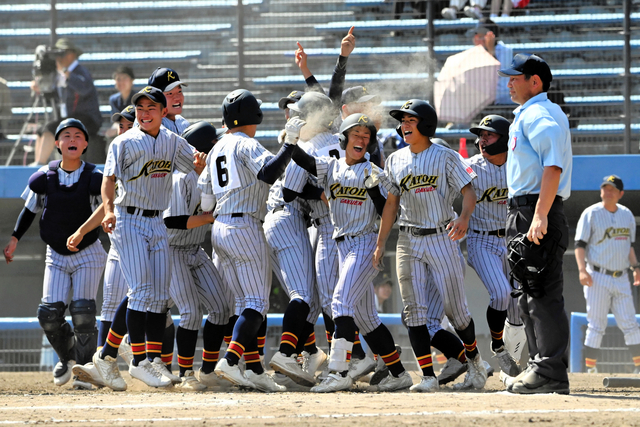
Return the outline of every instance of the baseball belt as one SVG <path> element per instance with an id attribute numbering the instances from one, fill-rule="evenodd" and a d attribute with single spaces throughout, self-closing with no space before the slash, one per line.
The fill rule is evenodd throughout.
<path id="1" fill-rule="evenodd" d="M 433 228 L 428 229 L 424 228 L 413 227 L 407 226 L 400 226 L 399 228 L 401 232 L 407 232 L 407 233 L 417 237 L 422 236 L 426 236 L 435 234 L 443 232 L 445 229 L 445 227 Z"/>
<path id="2" fill-rule="evenodd" d="M 625 272 L 625 270 L 610 270 L 594 265 L 592 265 L 592 267 L 593 271 L 597 272 L 617 278 L 621 277 Z"/>
<path id="3" fill-rule="evenodd" d="M 125 211 L 129 214 L 134 215 L 140 215 L 144 217 L 148 217 L 153 218 L 159 215 L 160 211 L 158 210 L 146 210 L 132 206 L 127 206 Z"/>
<path id="4" fill-rule="evenodd" d="M 501 237 L 501 238 L 506 236 L 506 230 L 504 229 L 500 229 L 489 231 L 484 231 L 472 229 L 473 232 L 479 234 L 484 235 Z"/>

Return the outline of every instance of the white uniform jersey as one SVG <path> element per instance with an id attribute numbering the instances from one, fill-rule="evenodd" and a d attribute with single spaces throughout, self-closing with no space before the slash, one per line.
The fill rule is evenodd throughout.
<path id="1" fill-rule="evenodd" d="M 304 214 L 309 214 L 311 209 L 307 200 L 297 198 L 287 204 L 284 200 L 283 192 L 284 184 L 284 176 L 276 181 L 270 188 L 267 203 L 267 210 L 271 211 L 277 207 L 280 206 L 288 205 L 293 208 Z"/>
<path id="2" fill-rule="evenodd" d="M 196 150 L 182 138 L 162 126 L 156 138 L 145 133 L 138 128 L 129 131 L 119 136 L 110 144 L 106 162 L 104 176 L 116 176 L 118 189 L 114 205 L 131 206 L 148 210 L 166 210 L 169 204 L 172 182 L 172 171 L 177 170 L 188 173 L 194 170 L 193 159 Z"/>
<path id="3" fill-rule="evenodd" d="M 202 213 L 200 205 L 201 191 L 197 186 L 198 176 L 195 171 L 185 174 L 176 170 L 173 174 L 173 190 L 170 202 L 169 207 L 164 213 L 163 218 L 179 216 L 187 216 L 198 215 Z M 168 228 L 169 246 L 181 247 L 199 245 L 205 240 L 206 234 L 209 230 L 211 226 L 200 226 L 188 230 Z"/>
<path id="4" fill-rule="evenodd" d="M 478 154 L 469 159 L 468 162 L 477 176 L 472 182 L 477 198 L 476 206 L 469 222 L 469 226 L 472 230 L 485 231 L 491 231 L 506 228 L 508 189 L 506 178 L 506 165 L 498 166 L 488 161 L 480 154 Z"/>
<path id="5" fill-rule="evenodd" d="M 304 149 L 307 153 L 315 157 L 329 156 L 336 158 L 344 158 L 344 150 L 340 148 L 338 136 L 325 132 L 317 135 L 306 142 L 302 142 L 298 145 Z M 294 162 L 291 162 L 288 166 L 285 175 L 284 187 L 299 193 L 303 191 L 304 186 L 309 182 L 314 182 L 314 178 Z M 316 219 L 324 218 L 329 216 L 329 208 L 320 200 L 310 200 L 309 204 L 312 210 L 310 214 L 311 218 Z"/>
<path id="6" fill-rule="evenodd" d="M 333 238 L 344 236 L 353 236 L 377 231 L 376 222 L 379 216 L 364 186 L 365 174 L 365 169 L 371 173 L 372 169 L 378 167 L 367 161 L 348 166 L 344 158 L 338 159 L 331 157 L 317 157 L 316 162 L 319 185 L 323 187 L 327 199 L 329 203 L 331 219 L 334 226 Z M 386 176 L 378 169 L 381 183 L 386 182 Z M 383 187 L 381 184 L 381 191 L 386 195 Z"/>
<path id="7" fill-rule="evenodd" d="M 21 198 L 25 200 L 25 207 L 33 213 L 38 213 L 44 208 L 45 194 L 36 194 L 27 185 L 21 196 Z M 70 187 L 77 183 L 81 175 L 84 170 L 85 162 L 82 162 L 81 166 L 76 171 L 68 172 L 59 167 L 58 170 L 58 178 L 60 186 Z M 92 210 L 94 210 L 101 204 L 101 196 L 95 196 L 91 195 L 90 200 Z M 49 166 L 45 165 L 37 170 L 46 174 L 49 170 Z M 100 173 L 102 172 L 95 167 L 92 173 Z"/>
<path id="8" fill-rule="evenodd" d="M 207 157 L 207 165 L 198 181 L 199 188 L 206 194 L 214 194 L 216 201 L 214 216 L 238 213 L 248 214 L 263 221 L 266 213 L 266 202 L 270 185 L 256 178 L 262 167 L 274 156 L 257 141 L 240 132 L 239 133 L 227 134 L 216 144 Z"/>
<path id="9" fill-rule="evenodd" d="M 463 162 L 455 151 L 433 143 L 428 149 L 416 154 L 412 153 L 409 146 L 392 153 L 385 162 L 385 172 L 388 179 L 386 183 L 388 192 L 400 198 L 400 212 L 399 225 L 423 228 L 437 228 L 443 226 L 455 218 L 455 213 L 452 204 L 462 188 L 473 180 L 476 176 L 471 167 Z"/>
<path id="10" fill-rule="evenodd" d="M 166 127 L 170 131 L 180 136 L 186 128 L 190 126 L 190 124 L 185 118 L 180 115 L 176 115 L 174 121 L 166 117 L 162 117 L 162 126 Z M 134 122 L 134 127 L 138 128 L 139 126 L 137 119 Z"/>
<path id="11" fill-rule="evenodd" d="M 578 222 L 575 240 L 586 241 L 586 258 L 588 263 L 610 270 L 623 270 L 629 267 L 629 254 L 631 246 L 635 241 L 636 223 L 633 213 L 626 207 L 618 204 L 616 212 L 608 212 L 602 203 L 597 203 L 585 209 Z"/>

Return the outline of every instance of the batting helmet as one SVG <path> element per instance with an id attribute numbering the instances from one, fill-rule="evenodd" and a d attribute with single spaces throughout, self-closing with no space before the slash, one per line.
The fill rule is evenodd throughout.
<path id="1" fill-rule="evenodd" d="M 299 117 L 309 123 L 315 125 L 320 125 L 326 128 L 330 128 L 337 113 L 334 108 L 331 99 L 323 93 L 315 92 L 308 92 L 303 94 L 298 102 L 289 105 L 290 110 L 293 110 L 299 112 Z"/>
<path id="2" fill-rule="evenodd" d="M 69 118 L 62 121 L 58 126 L 56 130 L 55 136 L 55 140 L 58 140 L 60 134 L 64 129 L 71 128 L 75 128 L 80 129 L 83 133 L 87 142 L 89 142 L 89 136 L 87 131 L 83 123 L 79 120 L 73 118 Z M 87 148 L 84 148 L 82 155 L 86 152 Z M 58 152 L 61 153 L 61 149 L 57 148 Z"/>
<path id="3" fill-rule="evenodd" d="M 495 143 L 494 143 L 483 148 L 486 153 L 490 155 L 495 155 L 507 152 L 508 148 L 509 131 L 510 123 L 508 120 L 501 116 L 497 115 L 489 115 L 484 117 L 478 126 L 473 127 L 468 130 L 479 137 L 482 130 L 493 132 L 501 136 Z M 477 149 L 480 151 L 479 142 L 479 138 L 476 138 L 474 143 Z"/>
<path id="4" fill-rule="evenodd" d="M 192 124 L 183 131 L 181 136 L 186 139 L 188 143 L 194 147 L 198 151 L 208 154 L 219 138 L 222 135 L 226 132 L 226 129 L 221 129 L 217 130 L 211 123 L 204 121 L 200 121 Z"/>
<path id="5" fill-rule="evenodd" d="M 261 103 L 250 91 L 243 89 L 237 89 L 227 95 L 222 104 L 223 120 L 227 127 L 231 128 L 248 125 L 256 125 L 261 123 L 263 119 L 263 114 L 260 108 Z"/>
<path id="6" fill-rule="evenodd" d="M 452 149 L 452 147 L 444 140 L 440 138 L 431 138 L 430 141 L 432 144 L 436 144 L 444 147 L 450 149 Z"/>
<path id="7" fill-rule="evenodd" d="M 342 123 L 339 132 L 339 144 L 342 149 L 345 150 L 347 145 L 349 129 L 359 126 L 363 126 L 369 129 L 370 133 L 370 139 L 367 145 L 367 152 L 372 153 L 375 151 L 377 143 L 377 130 L 372 119 L 365 115 L 360 113 L 349 115 Z"/>
<path id="8" fill-rule="evenodd" d="M 404 103 L 400 109 L 392 110 L 389 113 L 393 118 L 401 122 L 404 114 L 409 114 L 420 118 L 420 121 L 417 127 L 419 132 L 424 136 L 431 137 L 435 135 L 438 119 L 435 109 L 426 101 L 418 99 L 412 99 Z M 401 130 L 399 127 L 395 129 L 402 135 Z"/>

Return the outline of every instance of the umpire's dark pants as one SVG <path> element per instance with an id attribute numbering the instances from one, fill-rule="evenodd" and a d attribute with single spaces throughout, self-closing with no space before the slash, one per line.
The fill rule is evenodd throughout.
<path id="1" fill-rule="evenodd" d="M 529 362 L 537 373 L 546 377 L 560 381 L 568 381 L 567 370 L 568 366 L 567 349 L 569 341 L 569 322 L 564 308 L 563 287 L 563 255 L 568 244 L 568 224 L 563 208 L 563 203 L 560 197 L 556 197 L 548 214 L 548 224 L 547 237 L 552 238 L 557 238 L 560 246 L 555 256 L 557 262 L 554 268 L 549 272 L 544 285 L 545 296 L 538 298 L 534 298 L 524 293 L 519 300 L 519 305 L 526 332 L 530 358 Z M 537 195 L 510 198 L 507 219 L 507 237 L 508 241 L 515 237 L 518 233 L 526 234 L 530 227 L 537 202 Z"/>

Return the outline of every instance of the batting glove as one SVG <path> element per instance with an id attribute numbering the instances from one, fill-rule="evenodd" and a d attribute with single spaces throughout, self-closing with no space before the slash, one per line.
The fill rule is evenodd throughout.
<path id="1" fill-rule="evenodd" d="M 285 143 L 292 145 L 296 145 L 299 139 L 300 129 L 307 123 L 299 118 L 291 118 L 286 124 L 285 128 L 286 134 L 285 139 Z"/>
<path id="2" fill-rule="evenodd" d="M 372 165 L 371 175 L 369 175 L 369 173 L 368 169 L 365 169 L 364 173 L 365 175 L 365 179 L 364 183 L 366 188 L 369 189 L 373 188 L 379 185 L 379 172 L 377 167 L 373 166 Z"/>

